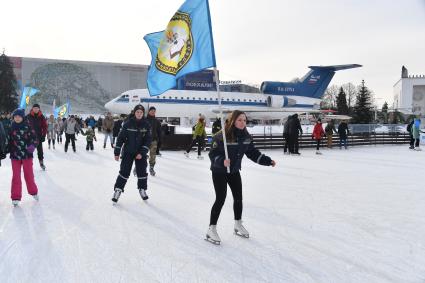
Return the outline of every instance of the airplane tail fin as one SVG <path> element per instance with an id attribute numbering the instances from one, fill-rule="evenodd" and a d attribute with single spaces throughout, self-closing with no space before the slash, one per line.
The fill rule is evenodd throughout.
<path id="1" fill-rule="evenodd" d="M 302 78 L 296 82 L 287 83 L 279 82 L 264 82 L 261 88 L 263 93 L 278 94 L 288 94 L 297 96 L 301 96 L 315 98 L 321 98 L 332 79 L 336 71 L 354 68 L 361 67 L 361 65 L 355 64 L 350 64 L 348 65 L 317 66 L 308 66 L 311 70 Z M 281 93 L 282 91 L 285 92 L 286 89 L 293 89 L 293 93 Z"/>
<path id="2" fill-rule="evenodd" d="M 342 65 L 320 66 L 308 66 L 312 70 L 305 75 L 301 81 L 301 88 L 302 88 L 301 92 L 310 97 L 315 98 L 321 98 L 332 79 L 336 71 L 354 68 L 361 67 L 361 65 L 355 64 L 348 64 L 346 65 Z"/>

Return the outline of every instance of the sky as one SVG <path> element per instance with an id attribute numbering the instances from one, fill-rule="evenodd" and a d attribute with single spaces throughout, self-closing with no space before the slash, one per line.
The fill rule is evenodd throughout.
<path id="1" fill-rule="evenodd" d="M 292 1 L 280 0 L 210 0 L 216 58 L 221 80 L 240 80 L 244 83 L 260 85 L 264 80 L 285 81 L 304 76 L 310 65 L 362 64 L 362 68 L 337 72 L 331 83 L 339 85 L 350 82 L 358 86 L 363 79 L 374 93 L 377 104 L 393 101 L 393 86 L 401 77 L 401 68 L 404 64 L 412 75 L 425 75 L 425 0 L 388 1 L 382 0 L 361 1 L 357 0 Z M 143 39 L 145 34 L 165 29 L 169 20 L 183 2 L 174 0 L 150 1 L 123 0 L 119 1 L 80 0 L 66 1 L 41 0 L 37 1 L 3 1 L 0 7 L 2 11 L 0 19 L 0 49 L 4 48 L 7 55 L 13 56 L 138 64 L 150 64 L 151 59 L 149 50 Z"/>

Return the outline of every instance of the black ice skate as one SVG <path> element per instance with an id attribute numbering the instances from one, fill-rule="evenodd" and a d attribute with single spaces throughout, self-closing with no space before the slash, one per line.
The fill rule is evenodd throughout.
<path id="1" fill-rule="evenodd" d="M 116 204 L 122 192 L 122 189 L 118 188 L 115 188 L 115 189 L 112 200 L 113 203 Z"/>
<path id="2" fill-rule="evenodd" d="M 143 200 L 147 200 L 149 198 L 147 194 L 146 195 L 146 190 L 144 189 L 139 189 L 139 193 L 141 197 Z"/>

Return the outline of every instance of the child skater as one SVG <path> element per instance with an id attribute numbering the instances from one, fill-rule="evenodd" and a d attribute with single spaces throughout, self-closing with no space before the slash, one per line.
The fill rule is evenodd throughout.
<path id="1" fill-rule="evenodd" d="M 33 196 L 35 200 L 39 201 L 38 193 L 38 189 L 34 179 L 33 166 L 33 153 L 38 144 L 38 140 L 35 131 L 31 128 L 26 120 L 24 120 L 25 114 L 23 109 L 18 109 L 13 112 L 13 120 L 8 135 L 8 148 L 12 165 L 13 174 L 11 188 L 11 198 L 14 206 L 18 206 L 22 196 L 21 168 L 23 168 L 24 176 L 27 188 L 29 194 Z"/>

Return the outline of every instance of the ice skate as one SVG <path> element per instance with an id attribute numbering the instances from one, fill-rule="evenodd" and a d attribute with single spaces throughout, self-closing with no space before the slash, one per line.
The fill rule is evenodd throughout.
<path id="1" fill-rule="evenodd" d="M 234 231 L 236 235 L 246 238 L 249 238 L 249 233 L 242 224 L 242 220 L 235 220 Z"/>
<path id="2" fill-rule="evenodd" d="M 44 161 L 40 161 L 40 166 L 43 171 L 47 170 L 46 169 L 46 167 L 43 162 Z"/>
<path id="3" fill-rule="evenodd" d="M 198 160 L 203 160 L 204 159 L 203 156 L 199 155 L 197 157 Z"/>
<path id="4" fill-rule="evenodd" d="M 33 196 L 34 200 L 39 201 L 39 197 L 36 193 L 36 195 L 31 195 Z"/>
<path id="5" fill-rule="evenodd" d="M 154 171 L 154 167 L 150 167 L 149 172 L 151 176 L 155 176 L 156 174 L 155 169 Z"/>
<path id="6" fill-rule="evenodd" d="M 216 225 L 210 225 L 208 230 L 206 236 L 205 240 L 212 243 L 216 245 L 220 245 L 221 241 L 221 240 L 218 234 L 216 229 Z"/>
<path id="7" fill-rule="evenodd" d="M 112 200 L 114 205 L 115 204 L 116 204 L 122 192 L 122 189 L 118 188 L 115 188 L 115 189 Z"/>
<path id="8" fill-rule="evenodd" d="M 143 200 L 147 200 L 149 198 L 147 194 L 146 195 L 146 190 L 144 189 L 139 189 L 139 193 L 141 197 Z"/>
<path id="9" fill-rule="evenodd" d="M 189 153 L 188 152 L 184 152 L 185 157 L 189 158 Z"/>
<path id="10" fill-rule="evenodd" d="M 418 147 L 415 147 L 414 150 L 418 151 L 422 151 L 422 149 Z"/>
<path id="11" fill-rule="evenodd" d="M 19 206 L 20 200 L 12 200 L 12 203 L 14 207 L 15 207 Z"/>
<path id="12" fill-rule="evenodd" d="M 321 155 L 322 154 L 318 149 L 316 152 L 316 155 Z"/>

